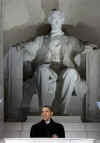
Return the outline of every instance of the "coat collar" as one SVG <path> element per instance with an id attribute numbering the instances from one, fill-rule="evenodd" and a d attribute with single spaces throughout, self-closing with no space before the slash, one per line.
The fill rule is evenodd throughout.
<path id="1" fill-rule="evenodd" d="M 41 120 L 42 125 L 43 124 L 46 124 L 45 120 Z M 51 119 L 49 124 L 48 125 L 53 123 L 54 121 Z"/>

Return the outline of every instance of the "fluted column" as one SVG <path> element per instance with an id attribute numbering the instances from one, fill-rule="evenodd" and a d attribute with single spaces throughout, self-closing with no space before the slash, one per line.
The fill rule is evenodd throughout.
<path id="1" fill-rule="evenodd" d="M 86 71 L 87 75 L 85 76 L 87 76 L 88 92 L 87 98 L 86 99 L 86 117 L 88 121 L 100 121 L 100 112 L 98 108 L 97 107 L 97 106 L 96 102 L 99 101 L 100 101 L 100 49 L 89 53 L 88 55 L 87 53 L 87 73 Z"/>
<path id="2" fill-rule="evenodd" d="M 0 0 L 0 122 L 3 121 L 4 113 L 4 83 L 3 68 L 3 26 L 2 28 L 3 24 L 3 0 Z"/>

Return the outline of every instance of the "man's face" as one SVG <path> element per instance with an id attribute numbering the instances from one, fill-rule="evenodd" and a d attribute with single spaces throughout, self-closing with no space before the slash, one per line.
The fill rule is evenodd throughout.
<path id="1" fill-rule="evenodd" d="M 47 107 L 43 107 L 42 110 L 41 115 L 43 119 L 43 120 L 47 121 L 50 120 L 53 115 L 53 112 Z"/>

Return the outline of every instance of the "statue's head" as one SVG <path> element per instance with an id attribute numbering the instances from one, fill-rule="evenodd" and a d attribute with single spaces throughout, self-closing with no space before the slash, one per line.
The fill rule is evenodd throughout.
<path id="1" fill-rule="evenodd" d="M 60 11 L 56 10 L 53 10 L 49 13 L 48 18 L 48 23 L 51 24 L 52 27 L 57 28 L 61 28 L 61 25 L 64 24 L 64 13 Z"/>

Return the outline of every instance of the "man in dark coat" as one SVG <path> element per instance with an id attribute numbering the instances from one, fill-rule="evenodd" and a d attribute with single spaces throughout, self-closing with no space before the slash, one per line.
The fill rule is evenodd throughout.
<path id="1" fill-rule="evenodd" d="M 57 123 L 52 120 L 53 112 L 51 108 L 52 107 L 47 106 L 43 106 L 42 109 L 42 114 L 41 112 L 42 118 L 42 120 L 38 123 L 32 126 L 31 129 L 30 133 L 30 137 L 35 138 L 40 138 L 44 137 L 45 139 L 45 137 L 56 138 L 65 138 L 65 133 L 63 125 L 59 123 Z"/>

